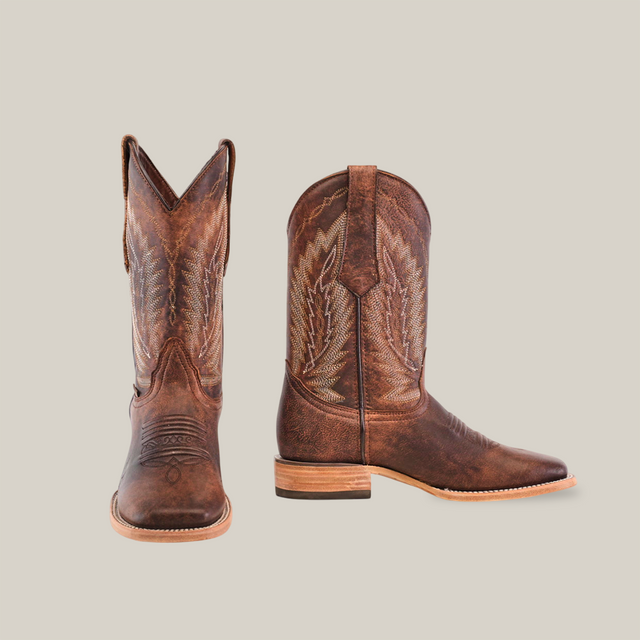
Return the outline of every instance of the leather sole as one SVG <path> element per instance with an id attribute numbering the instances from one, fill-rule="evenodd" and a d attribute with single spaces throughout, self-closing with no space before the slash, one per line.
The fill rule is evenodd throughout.
<path id="1" fill-rule="evenodd" d="M 382 467 L 367 465 L 295 462 L 283 459 L 278 456 L 275 459 L 275 474 L 276 496 L 298 499 L 352 499 L 371 498 L 371 474 L 383 476 L 418 488 L 430 494 L 443 499 L 455 501 L 495 501 L 530 497 L 559 491 L 576 485 L 577 481 L 573 474 L 556 481 L 523 487 L 480 491 L 458 491 L 436 488 L 401 473 Z"/>
<path id="2" fill-rule="evenodd" d="M 138 541 L 167 543 L 197 541 L 215 538 L 222 535 L 229 529 L 232 519 L 232 510 L 230 500 L 225 495 L 226 501 L 225 508 L 219 520 L 212 524 L 204 527 L 177 529 L 153 529 L 138 527 L 130 524 L 119 515 L 116 492 L 111 500 L 110 517 L 112 528 L 122 536 Z"/>

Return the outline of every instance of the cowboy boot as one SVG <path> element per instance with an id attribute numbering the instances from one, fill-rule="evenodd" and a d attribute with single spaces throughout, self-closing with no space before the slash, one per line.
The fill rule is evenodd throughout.
<path id="1" fill-rule="evenodd" d="M 122 146 L 125 211 L 124 254 L 131 287 L 135 386 L 131 405 L 132 441 L 120 483 L 111 505 L 111 524 L 118 533 L 140 541 L 175 542 L 214 538 L 224 533 L 231 524 L 231 506 L 223 488 L 220 469 L 217 428 L 222 404 L 221 382 L 223 341 L 222 308 L 222 284 L 228 258 L 229 234 L 229 210 L 236 151 L 230 140 L 221 140 L 219 148 L 181 197 L 177 196 L 132 136 L 124 136 Z"/>
<path id="2" fill-rule="evenodd" d="M 464 501 L 504 500 L 553 492 L 576 485 L 563 462 L 555 458 L 504 446 L 467 427 L 426 392 L 423 381 L 426 332 L 428 253 L 431 218 L 419 193 L 403 179 L 370 166 L 353 166 L 313 184 L 300 198 L 292 212 L 288 228 L 289 245 L 288 344 L 286 372 L 277 425 L 279 454 L 275 463 L 276 494 L 283 497 L 317 499 L 370 497 L 371 473 L 403 482 L 445 499 Z"/>

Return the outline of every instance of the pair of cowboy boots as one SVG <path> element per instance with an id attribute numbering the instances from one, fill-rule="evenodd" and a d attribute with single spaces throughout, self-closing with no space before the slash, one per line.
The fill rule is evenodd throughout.
<path id="1" fill-rule="evenodd" d="M 314 183 L 299 199 L 289 221 L 289 328 L 285 380 L 277 421 L 279 455 L 275 461 L 276 495 L 294 499 L 370 498 L 372 473 L 398 480 L 448 500 L 471 501 L 512 499 L 553 492 L 576 485 L 562 460 L 504 446 L 470 429 L 426 392 L 423 382 L 426 334 L 429 214 L 419 193 L 403 179 L 372 166 L 354 166 Z M 130 411 L 133 435 L 122 478 L 111 505 L 111 523 L 118 533 L 137 540 L 168 542 L 208 539 L 222 535 L 231 525 L 232 510 L 221 479 L 217 429 L 222 404 L 223 280 L 229 253 L 229 215 L 235 158 L 233 142 L 225 140 L 183 195 L 179 198 L 132 136 L 125 136 L 122 145 L 125 212 L 124 254 L 131 285 L 133 340 L 136 377 Z"/>

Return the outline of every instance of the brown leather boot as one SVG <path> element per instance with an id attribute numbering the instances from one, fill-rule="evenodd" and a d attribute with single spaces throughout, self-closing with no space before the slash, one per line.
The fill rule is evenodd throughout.
<path id="1" fill-rule="evenodd" d="M 222 140 L 217 151 L 179 199 L 132 136 L 125 136 L 122 143 L 125 211 L 124 253 L 131 284 L 133 340 L 136 380 L 130 411 L 133 432 L 131 445 L 121 480 L 111 506 L 111 522 L 117 533 L 142 541 L 174 542 L 214 538 L 224 533 L 231 524 L 231 506 L 223 488 L 220 469 L 217 428 L 222 402 L 221 384 L 223 341 L 222 306 L 222 284 L 228 258 L 229 234 L 229 210 L 235 158 L 234 146 L 230 140 Z"/>
<path id="2" fill-rule="evenodd" d="M 428 254 L 431 218 L 419 193 L 403 179 L 370 166 L 353 166 L 313 184 L 296 203 L 289 222 L 289 326 L 287 368 L 277 424 L 279 453 L 275 465 L 277 496 L 316 499 L 370 497 L 370 475 L 374 473 L 415 486 L 444 499 L 466 501 L 499 500 L 531 496 L 561 490 L 577 484 L 563 462 L 555 458 L 501 445 L 470 429 L 426 392 L 423 381 L 426 329 Z"/>

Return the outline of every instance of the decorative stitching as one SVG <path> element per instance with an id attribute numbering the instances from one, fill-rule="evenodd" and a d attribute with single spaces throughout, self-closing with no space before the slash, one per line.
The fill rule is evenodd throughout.
<path id="1" fill-rule="evenodd" d="M 182 475 L 181 465 L 197 465 L 212 460 L 206 448 L 206 442 L 207 430 L 206 425 L 189 416 L 170 415 L 143 425 L 141 431 L 141 452 L 139 457 L 140 465 L 150 467 L 168 467 L 165 478 L 171 485 L 179 481 Z"/>
<path id="2" fill-rule="evenodd" d="M 169 309 L 169 323 L 174 326 L 177 316 L 177 309 L 176 305 L 177 299 L 176 264 L 180 255 L 183 243 L 191 229 L 194 220 L 200 217 L 205 206 L 216 193 L 224 177 L 220 176 L 212 186 L 208 194 L 202 198 L 198 206 L 193 209 L 182 224 L 181 229 L 174 241 L 169 241 L 165 236 L 156 215 L 147 204 L 144 198 L 138 193 L 133 184 L 130 185 L 130 190 L 137 197 L 146 213 L 152 222 L 164 252 L 168 265 L 169 291 L 168 295 Z"/>
<path id="3" fill-rule="evenodd" d="M 340 378 L 339 373 L 344 366 L 345 346 L 353 326 L 354 304 L 353 297 L 346 288 L 337 281 L 338 266 L 341 259 L 347 218 L 345 211 L 331 226 L 325 234 L 320 228 L 314 239 L 308 243 L 292 273 L 290 291 L 290 338 L 292 359 L 291 364 L 293 374 L 301 378 L 307 386 L 323 400 L 335 403 L 343 402 L 345 398 L 332 388 Z"/>
<path id="4" fill-rule="evenodd" d="M 182 271 L 186 281 L 185 290 L 185 301 L 188 307 L 183 310 L 186 317 L 187 343 L 195 364 L 200 368 L 201 373 L 206 379 L 207 385 L 220 384 L 222 375 L 222 347 L 223 321 L 222 294 L 224 270 L 224 258 L 227 233 L 227 197 L 225 192 L 214 215 L 206 226 L 195 247 L 190 248 L 190 257 L 186 259 L 187 269 Z"/>
<path id="5" fill-rule="evenodd" d="M 293 241 L 297 240 L 306 225 L 321 214 L 323 210 L 336 200 L 348 194 L 348 187 L 342 187 L 334 192 L 331 196 L 323 198 L 322 203 L 315 208 L 305 219 L 296 232 Z"/>
<path id="6" fill-rule="evenodd" d="M 419 375 L 422 367 L 426 330 L 425 295 L 426 283 L 424 270 L 413 255 L 410 246 L 399 232 L 393 232 L 384 220 L 379 216 L 377 237 L 380 277 L 380 283 L 370 291 L 367 300 L 368 317 L 367 322 L 367 334 L 373 345 L 373 350 L 388 386 L 387 392 L 382 395 L 385 399 L 401 403 L 416 402 L 420 397 Z"/>
<path id="7" fill-rule="evenodd" d="M 410 224 L 413 229 L 408 233 L 419 241 L 422 247 L 424 255 L 428 257 L 428 246 L 425 241 L 424 231 L 416 222 L 414 214 L 409 210 L 400 205 L 398 199 L 388 194 L 382 187 L 378 194 L 379 199 L 392 209 L 397 214 L 397 218 L 405 224 Z M 427 214 L 427 218 L 429 221 L 429 214 L 420 195 L 415 190 L 415 189 L 406 183 L 419 198 Z M 386 174 L 386 176 L 402 182 L 402 180 L 390 174 Z M 429 230 L 426 236 L 428 238 Z M 430 220 L 429 222 L 429 228 L 430 230 Z"/>
<path id="8" fill-rule="evenodd" d="M 131 205 L 127 201 L 127 249 L 129 257 L 129 275 L 132 305 L 133 342 L 137 377 L 148 380 L 152 361 L 159 351 L 161 338 L 159 324 L 162 312 L 162 280 L 163 270 L 159 267 L 160 261 L 155 254 L 155 247 L 150 245 L 148 237 L 144 233 Z"/>

